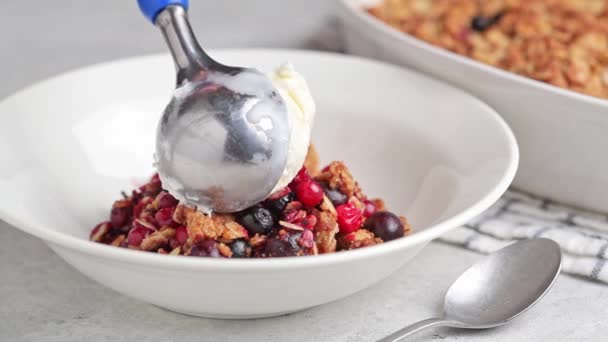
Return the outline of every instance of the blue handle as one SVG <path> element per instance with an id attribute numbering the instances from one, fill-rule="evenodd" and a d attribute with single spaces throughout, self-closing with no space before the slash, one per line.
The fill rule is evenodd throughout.
<path id="1" fill-rule="evenodd" d="M 173 5 L 178 5 L 182 6 L 186 10 L 188 10 L 189 4 L 189 0 L 138 0 L 138 4 L 142 13 L 148 19 L 154 24 L 156 20 L 157 15 L 168 6 Z"/>

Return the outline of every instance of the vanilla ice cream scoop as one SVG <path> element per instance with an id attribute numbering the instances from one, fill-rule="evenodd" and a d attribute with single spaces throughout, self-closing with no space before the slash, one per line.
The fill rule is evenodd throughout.
<path id="1" fill-rule="evenodd" d="M 278 191 L 289 184 L 304 164 L 310 142 L 311 131 L 316 111 L 316 106 L 305 79 L 298 73 L 294 69 L 292 63 L 286 63 L 275 70 L 269 77 L 285 102 L 287 107 L 290 125 L 290 139 L 287 158 L 287 162 L 282 175 L 272 192 Z"/>

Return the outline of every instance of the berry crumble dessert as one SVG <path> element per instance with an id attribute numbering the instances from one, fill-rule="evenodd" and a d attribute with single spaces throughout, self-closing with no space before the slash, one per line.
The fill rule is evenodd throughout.
<path id="1" fill-rule="evenodd" d="M 608 0 L 398 0 L 384 0 L 377 6 L 366 9 L 369 13 L 397 29 L 430 43 L 490 65 L 563 88 L 608 100 Z"/>
<path id="2" fill-rule="evenodd" d="M 366 247 L 403 237 L 410 233 L 411 229 L 405 217 L 396 215 L 386 210 L 383 200 L 369 198 L 364 194 L 344 163 L 335 161 L 319 171 L 318 159 L 314 146 L 310 145 L 303 167 L 289 185 L 277 191 L 261 203 L 237 213 L 227 214 L 207 214 L 180 203 L 163 188 L 160 178 L 156 175 L 129 195 L 123 192 L 123 198 L 114 202 L 108 220 L 95 226 L 89 235 L 92 241 L 119 247 L 164 254 L 232 258 L 259 258 L 314 255 Z"/>

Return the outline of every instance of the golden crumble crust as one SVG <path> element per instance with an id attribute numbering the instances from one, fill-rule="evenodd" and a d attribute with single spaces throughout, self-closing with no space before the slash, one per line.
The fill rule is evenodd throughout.
<path id="1" fill-rule="evenodd" d="M 190 206 L 179 204 L 177 199 L 163 189 L 159 176 L 155 174 L 149 182 L 132 191 L 130 196 L 123 192 L 123 198 L 114 202 L 108 221 L 97 224 L 91 231 L 89 237 L 92 241 L 123 248 L 153 252 L 160 254 L 220 258 L 259 258 L 312 255 L 336 252 L 369 246 L 384 242 L 365 228 L 365 220 L 376 212 L 386 210 L 382 199 L 368 199 L 363 193 L 347 167 L 341 162 L 333 162 L 320 172 L 317 151 L 311 145 L 306 160 L 307 172 L 300 172 L 290 185 L 280 190 L 257 205 L 234 214 L 215 213 L 207 215 Z M 406 234 L 412 230 L 405 218 L 400 216 Z"/>
<path id="2" fill-rule="evenodd" d="M 357 231 L 339 236 L 337 241 L 340 248 L 346 250 L 355 249 L 369 246 L 384 242 L 382 240 L 382 239 L 375 237 L 373 233 L 368 230 L 364 229 L 359 229 Z"/>
<path id="3" fill-rule="evenodd" d="M 368 9 L 369 13 L 397 29 L 438 46 L 496 67 L 560 87 L 600 98 L 608 98 L 608 0 L 392 0 L 384 0 L 380 5 Z"/>
<path id="4" fill-rule="evenodd" d="M 312 212 L 317 218 L 317 223 L 314 228 L 315 238 L 315 243 L 319 253 L 326 253 L 335 252 L 337 244 L 336 239 L 336 235 L 339 231 L 339 227 L 335 216 L 331 212 L 319 211 L 317 210 Z"/>
<path id="5" fill-rule="evenodd" d="M 327 183 L 328 186 L 333 189 L 337 189 L 343 193 L 349 198 L 355 196 L 362 199 L 364 197 L 358 184 L 353 177 L 346 165 L 340 161 L 334 161 L 327 166 L 323 171 L 315 177 L 315 180 Z"/>

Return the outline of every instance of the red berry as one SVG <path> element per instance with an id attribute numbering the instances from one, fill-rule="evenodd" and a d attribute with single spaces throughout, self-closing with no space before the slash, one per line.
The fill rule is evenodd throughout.
<path id="1" fill-rule="evenodd" d="M 303 205 L 307 207 L 314 207 L 322 201 L 324 192 L 321 186 L 316 182 L 310 179 L 300 183 L 296 185 L 294 191 L 296 196 Z"/>
<path id="2" fill-rule="evenodd" d="M 156 222 L 160 227 L 171 226 L 171 227 L 177 225 L 177 224 L 173 219 L 173 215 L 175 208 L 176 207 L 170 207 L 168 208 L 164 208 L 157 211 L 154 218 L 155 218 Z"/>
<path id="3" fill-rule="evenodd" d="M 303 182 L 310 180 L 310 177 L 307 171 L 306 167 L 302 167 L 289 185 L 290 188 L 294 189 L 298 185 Z"/>
<path id="4" fill-rule="evenodd" d="M 171 207 L 175 207 L 178 203 L 178 201 L 170 194 L 167 192 L 163 191 L 155 198 L 156 204 L 158 209 L 161 209 Z"/>
<path id="5" fill-rule="evenodd" d="M 127 240 L 128 240 L 128 244 L 134 246 L 138 247 L 140 246 L 142 241 L 150 234 L 154 232 L 154 230 L 152 230 L 146 227 L 142 226 L 137 226 L 134 228 L 129 232 Z"/>
<path id="6" fill-rule="evenodd" d="M 349 233 L 353 232 L 357 230 L 361 227 L 363 220 L 362 212 L 352 203 L 347 203 L 337 207 L 336 211 L 338 215 L 337 220 L 341 233 Z"/>
<path id="7" fill-rule="evenodd" d="M 131 217 L 133 211 L 133 207 L 127 206 L 122 207 L 114 206 L 111 211 L 110 218 L 111 223 L 114 228 L 120 228 L 128 224 Z"/>
<path id="8" fill-rule="evenodd" d="M 162 189 L 162 186 L 160 178 L 158 174 L 156 174 L 151 178 L 150 182 L 147 183 L 139 187 L 139 190 L 145 194 L 151 196 L 155 196 L 159 194 Z"/>
<path id="9" fill-rule="evenodd" d="M 180 243 L 182 245 L 186 243 L 188 238 L 188 234 L 187 229 L 185 226 L 180 226 L 176 229 L 176 233 L 175 238 L 179 244 Z"/>
<path id="10" fill-rule="evenodd" d="M 375 213 L 377 209 L 375 205 L 372 201 L 368 200 L 366 200 L 364 201 L 365 207 L 363 214 L 365 217 L 369 217 Z"/>

